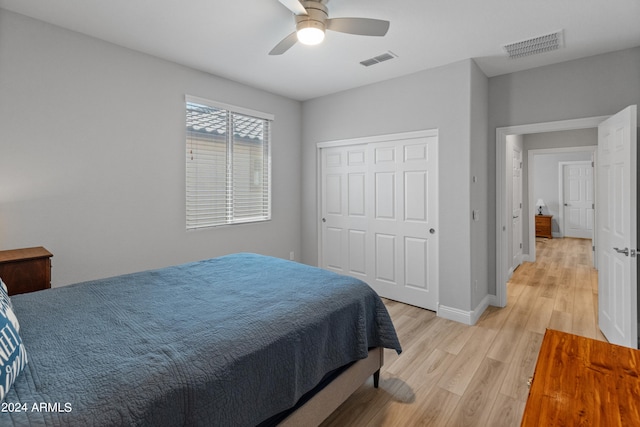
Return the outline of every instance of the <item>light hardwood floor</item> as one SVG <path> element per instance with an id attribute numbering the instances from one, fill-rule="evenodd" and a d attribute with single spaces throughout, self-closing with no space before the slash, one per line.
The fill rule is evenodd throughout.
<path id="1" fill-rule="evenodd" d="M 504 308 L 489 307 L 475 326 L 468 326 L 436 317 L 435 313 L 393 301 L 384 300 L 397 330 L 403 349 L 401 356 L 385 349 L 385 365 L 382 370 L 379 390 L 375 389 L 371 380 L 358 389 L 342 406 L 323 423 L 322 427 L 365 426 L 493 426 L 519 426 L 528 394 L 527 380 L 532 376 L 545 329 L 550 328 L 605 341 L 597 326 L 597 271 L 591 267 L 591 240 L 567 239 L 537 239 L 537 263 L 525 263 L 518 268 L 508 284 L 508 305 Z"/>

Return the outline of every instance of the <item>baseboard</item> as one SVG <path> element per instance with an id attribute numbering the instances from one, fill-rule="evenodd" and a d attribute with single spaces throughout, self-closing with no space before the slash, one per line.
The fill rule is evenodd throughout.
<path id="1" fill-rule="evenodd" d="M 491 305 L 492 296 L 490 295 L 485 295 L 485 296 L 480 303 L 475 309 L 471 311 L 471 315 L 472 325 L 475 325 L 488 306 Z"/>
<path id="2" fill-rule="evenodd" d="M 488 305 L 496 307 L 499 307 L 497 295 L 487 295 L 488 301 Z M 486 307 L 485 308 L 486 310 Z"/>
<path id="3" fill-rule="evenodd" d="M 438 308 L 438 316 L 446 319 L 469 325 L 471 325 L 471 317 L 470 312 L 451 307 L 445 306 L 440 304 Z"/>
<path id="4" fill-rule="evenodd" d="M 521 263 L 528 262 L 532 262 L 530 258 L 530 254 L 522 254 L 521 262 L 518 266 L 518 267 L 523 264 Z M 510 267 L 507 273 L 507 280 L 509 280 L 514 273 L 515 271 L 516 270 L 512 267 Z"/>
<path id="5" fill-rule="evenodd" d="M 440 304 L 438 308 L 438 316 L 446 319 L 451 320 L 468 325 L 475 325 L 483 313 L 489 305 L 495 305 L 496 296 L 492 295 L 486 295 L 480 303 L 474 310 L 468 311 L 446 306 Z"/>

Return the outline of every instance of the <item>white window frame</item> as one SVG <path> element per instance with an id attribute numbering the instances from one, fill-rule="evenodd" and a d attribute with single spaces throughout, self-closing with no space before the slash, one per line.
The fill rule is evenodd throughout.
<path id="1" fill-rule="evenodd" d="M 188 123 L 185 124 L 186 157 L 185 161 L 186 175 L 185 191 L 186 223 L 187 230 L 197 230 L 227 225 L 251 223 L 269 221 L 271 217 L 271 128 L 275 117 L 271 114 L 235 106 L 192 96 L 185 95 L 185 120 L 188 113 L 188 104 L 195 104 L 223 111 L 227 117 L 224 132 L 220 135 L 226 145 L 224 149 L 226 154 L 217 158 L 218 162 L 222 161 L 225 169 L 223 179 L 216 178 L 214 174 L 194 174 L 194 170 L 201 166 L 194 166 L 193 150 L 195 146 L 202 146 L 202 139 L 199 144 L 195 144 Z M 262 197 L 262 203 L 258 203 L 258 212 L 253 214 L 250 207 L 247 214 L 240 209 L 241 204 L 234 186 L 234 180 L 239 183 L 240 174 L 234 171 L 234 165 L 239 165 L 234 159 L 235 146 L 240 151 L 240 141 L 231 130 L 233 121 L 243 118 L 263 120 L 262 143 L 258 146 L 260 150 L 262 167 L 258 176 Z M 213 187 L 224 194 L 207 206 L 208 201 L 193 195 L 198 193 L 202 194 L 212 190 L 202 190 Z M 251 168 L 255 163 L 255 159 L 247 158 L 249 169 L 247 173 L 251 173 Z M 207 209 L 209 213 L 199 214 Z M 241 213 L 236 214 L 236 210 Z"/>

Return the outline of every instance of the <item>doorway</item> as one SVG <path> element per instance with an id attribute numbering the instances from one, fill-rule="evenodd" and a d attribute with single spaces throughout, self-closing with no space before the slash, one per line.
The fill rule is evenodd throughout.
<path id="1" fill-rule="evenodd" d="M 510 233 L 507 232 L 507 225 L 512 219 L 512 207 L 507 202 L 506 164 L 509 157 L 507 140 L 510 135 L 520 135 L 559 131 L 595 128 L 609 116 L 595 117 L 534 124 L 513 126 L 496 129 L 496 264 L 496 296 L 495 305 L 502 307 L 506 306 L 507 300 L 506 284 L 511 274 L 510 270 L 511 260 L 509 248 Z M 535 261 L 535 243 L 534 229 L 530 226 L 529 239 L 530 250 L 529 261 Z M 528 209 L 530 223 L 533 223 L 533 209 Z"/>
<path id="2" fill-rule="evenodd" d="M 527 185 L 525 189 L 525 236 L 524 241 L 526 260 L 535 262 L 537 256 L 535 244 L 536 235 L 535 230 L 536 214 L 540 212 L 547 216 L 551 224 L 551 234 L 555 237 L 572 237 L 565 235 L 565 190 L 563 184 L 563 166 L 587 162 L 591 169 L 591 161 L 597 149 L 597 128 L 588 128 L 580 132 L 563 132 L 561 136 L 555 132 L 536 135 L 525 135 L 522 139 L 526 141 L 527 175 Z M 532 149 L 531 146 L 540 146 L 540 139 L 548 144 L 555 143 L 587 143 L 592 145 L 539 149 Z M 536 205 L 541 201 L 545 204 L 542 208 Z"/>

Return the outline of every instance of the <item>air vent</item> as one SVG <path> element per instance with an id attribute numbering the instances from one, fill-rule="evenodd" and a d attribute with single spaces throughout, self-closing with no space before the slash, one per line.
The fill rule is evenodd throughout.
<path id="1" fill-rule="evenodd" d="M 366 67 L 367 67 L 398 57 L 393 52 L 389 51 L 385 53 L 377 56 L 360 62 L 360 64 Z"/>
<path id="2" fill-rule="evenodd" d="M 509 58 L 514 59 L 559 49 L 563 43 L 563 32 L 561 30 L 556 32 L 540 36 L 526 40 L 505 45 L 503 47 Z"/>

